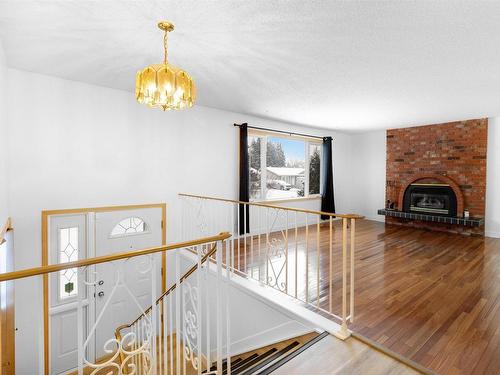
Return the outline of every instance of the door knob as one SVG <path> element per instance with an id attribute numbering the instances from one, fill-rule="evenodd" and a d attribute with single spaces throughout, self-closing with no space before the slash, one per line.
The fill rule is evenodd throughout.
<path id="1" fill-rule="evenodd" d="M 105 281 L 101 280 L 98 282 L 98 286 L 99 284 L 100 286 L 104 284 L 104 282 Z"/>
<path id="2" fill-rule="evenodd" d="M 99 297 L 103 297 L 104 296 L 104 292 L 102 291 L 101 290 L 98 294 Z"/>

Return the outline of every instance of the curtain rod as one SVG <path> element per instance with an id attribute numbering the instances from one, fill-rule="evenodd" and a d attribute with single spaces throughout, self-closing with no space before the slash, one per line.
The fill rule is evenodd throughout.
<path id="1" fill-rule="evenodd" d="M 253 126 L 247 125 L 247 128 L 261 130 L 279 133 L 286 134 L 292 136 L 294 136 L 293 135 L 306 137 L 319 139 L 323 140 L 324 137 L 317 136 L 292 132 L 290 132 L 279 130 L 267 128 Z M 243 125 L 241 124 L 234 124 L 235 127 L 240 127 Z"/>

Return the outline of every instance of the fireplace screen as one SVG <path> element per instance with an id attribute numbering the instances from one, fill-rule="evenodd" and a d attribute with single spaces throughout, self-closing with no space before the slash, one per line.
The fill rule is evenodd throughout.
<path id="1" fill-rule="evenodd" d="M 457 203 L 455 194 L 453 190 L 449 185 L 439 184 L 411 184 L 405 192 L 404 199 L 404 206 L 403 208 L 405 212 L 414 212 L 437 215 L 452 216 L 456 216 Z"/>
<path id="2" fill-rule="evenodd" d="M 448 215 L 449 213 L 449 195 L 438 194 L 412 193 L 411 196 L 411 201 L 410 210 L 413 211 L 436 213 Z"/>

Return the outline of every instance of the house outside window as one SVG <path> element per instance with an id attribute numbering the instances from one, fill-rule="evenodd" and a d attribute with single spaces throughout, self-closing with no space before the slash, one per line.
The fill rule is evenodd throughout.
<path id="1" fill-rule="evenodd" d="M 303 138 L 280 136 L 260 131 L 256 132 L 249 132 L 248 141 L 250 180 L 250 200 L 271 200 L 288 199 L 319 196 L 320 192 L 321 166 L 321 140 L 316 141 Z"/>

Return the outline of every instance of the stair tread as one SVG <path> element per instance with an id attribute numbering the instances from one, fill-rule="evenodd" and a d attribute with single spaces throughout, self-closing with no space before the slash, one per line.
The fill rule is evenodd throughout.
<path id="1" fill-rule="evenodd" d="M 243 375 L 248 375 L 253 374 L 271 364 L 280 358 L 284 356 L 293 349 L 300 345 L 299 341 L 295 341 L 280 350 L 277 350 L 269 356 L 262 361 L 258 362 L 251 368 L 240 374 Z"/>
<path id="2" fill-rule="evenodd" d="M 270 349 L 264 353 L 259 355 L 250 361 L 249 361 L 243 365 L 235 369 L 231 373 L 236 375 L 237 374 L 243 373 L 243 371 L 246 371 L 261 362 L 267 360 L 265 359 L 277 352 L 279 350 L 275 348 L 271 348 L 273 349 Z"/>
<path id="3" fill-rule="evenodd" d="M 237 369 L 246 364 L 246 363 L 251 361 L 259 356 L 259 354 L 255 353 L 237 363 L 235 367 L 231 366 L 231 373 L 234 374 Z M 223 372 L 223 374 L 227 374 L 227 367 Z"/>

